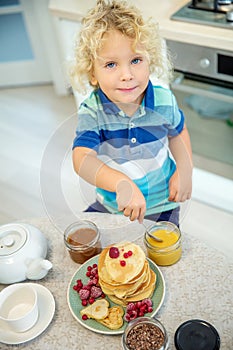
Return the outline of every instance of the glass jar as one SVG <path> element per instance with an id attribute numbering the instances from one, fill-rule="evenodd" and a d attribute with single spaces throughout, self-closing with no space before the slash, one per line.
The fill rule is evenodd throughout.
<path id="1" fill-rule="evenodd" d="M 144 235 L 144 243 L 147 249 L 147 253 L 148 257 L 152 260 L 158 265 L 162 266 L 166 266 L 171 265 L 175 263 L 181 258 L 182 252 L 181 237 L 181 233 L 178 227 L 174 224 L 170 222 L 162 221 L 154 224 L 148 227 Z M 162 242 L 159 242 L 150 237 L 149 234 L 156 236 L 162 239 Z"/>
<path id="2" fill-rule="evenodd" d="M 143 348 L 153 350 L 167 350 L 169 342 L 167 332 L 166 330 L 160 321 L 154 318 L 150 317 L 139 317 L 129 322 L 126 328 L 122 337 L 122 348 L 125 350 L 138 350 Z"/>
<path id="3" fill-rule="evenodd" d="M 69 226 L 67 228 L 64 233 L 64 242 L 66 246 L 73 261 L 77 263 L 81 264 L 92 257 L 100 253 L 102 249 L 100 239 L 100 233 L 98 228 L 93 222 L 86 220 L 83 220 L 73 223 Z"/>

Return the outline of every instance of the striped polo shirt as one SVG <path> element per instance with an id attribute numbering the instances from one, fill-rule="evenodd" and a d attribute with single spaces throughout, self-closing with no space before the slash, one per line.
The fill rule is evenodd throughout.
<path id="1" fill-rule="evenodd" d="M 106 96 L 101 89 L 94 90 L 91 94 L 80 106 L 78 113 L 78 123 L 73 148 L 80 146 L 89 148 L 96 151 L 99 159 L 111 167 L 124 173 L 133 180 L 140 189 L 146 200 L 147 208 L 146 215 L 163 212 L 178 207 L 177 203 L 168 201 L 169 193 L 168 186 L 171 175 L 174 173 L 176 166 L 168 147 L 168 138 L 178 135 L 182 131 L 184 124 L 184 118 L 183 114 L 179 109 L 174 96 L 170 90 L 160 86 L 155 86 L 149 81 L 143 100 L 141 104 L 133 116 L 128 116 L 113 103 Z M 118 213 L 116 198 L 116 193 L 97 188 L 96 191 L 96 198 L 102 204 L 112 213 Z"/>

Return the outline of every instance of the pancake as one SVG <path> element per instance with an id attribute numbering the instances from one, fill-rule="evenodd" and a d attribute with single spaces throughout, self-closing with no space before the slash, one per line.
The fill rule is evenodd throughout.
<path id="1" fill-rule="evenodd" d="M 141 300 L 152 297 L 154 290 L 155 286 L 151 286 L 148 290 L 141 293 L 136 296 L 133 296 L 126 299 L 122 299 L 115 297 L 117 296 L 110 295 L 108 296 L 110 300 L 114 303 L 122 306 L 125 307 L 129 304 L 127 303 L 134 302 L 141 301 Z"/>
<path id="2" fill-rule="evenodd" d="M 156 275 L 150 267 L 143 250 L 136 244 L 128 242 L 121 242 L 104 248 L 99 256 L 98 267 L 99 283 L 104 293 L 115 303 L 122 306 L 127 306 L 128 303 L 142 300 L 151 297 L 155 289 L 156 283 Z"/>
<path id="3" fill-rule="evenodd" d="M 151 270 L 150 269 L 150 274 L 148 280 L 140 286 L 139 287 L 132 295 L 128 294 L 126 298 L 122 298 L 125 299 L 127 298 L 129 301 L 133 301 L 128 299 L 130 299 L 134 298 L 139 299 L 135 301 L 142 300 L 137 298 L 146 291 L 146 293 L 148 292 L 152 289 L 155 289 L 156 281 L 156 274 Z"/>
<path id="4" fill-rule="evenodd" d="M 110 295 L 108 296 L 111 301 L 115 303 L 124 307 L 126 307 L 128 303 L 133 302 L 141 301 L 141 300 L 152 297 L 153 294 L 156 286 L 155 282 L 156 280 L 156 276 L 154 272 L 152 274 L 153 277 L 152 277 L 150 285 L 142 291 L 138 291 L 138 293 L 127 297 L 128 298 L 118 298 L 118 297 L 114 295 Z"/>
<path id="5" fill-rule="evenodd" d="M 109 254 L 110 247 L 108 248 L 108 252 L 105 252 L 104 264 L 106 268 L 107 273 L 110 277 L 110 279 L 118 283 L 127 283 L 135 277 L 140 273 L 144 266 L 145 260 L 145 254 L 139 246 L 129 242 L 122 242 L 114 245 L 114 247 L 118 248 L 119 252 L 119 256 L 116 258 L 111 258 Z M 124 256 L 125 253 L 129 252 L 129 251 L 133 253 L 130 257 L 126 258 Z M 124 260 L 125 265 L 120 264 Z M 100 255 L 101 256 L 102 252 Z"/>
<path id="6" fill-rule="evenodd" d="M 135 283 L 126 284 L 122 284 L 118 286 L 112 286 L 99 279 L 99 283 L 104 293 L 108 295 L 115 295 L 119 298 L 122 298 L 126 296 L 131 295 L 136 291 L 137 291 L 140 286 L 148 281 L 148 276 L 150 269 L 149 270 L 149 265 L 147 261 L 145 261 L 145 269 L 143 269 L 144 272 L 139 280 L 138 278 Z"/>
<path id="7" fill-rule="evenodd" d="M 107 276 L 107 274 L 103 273 L 103 278 L 100 277 L 102 276 L 99 276 L 99 280 L 101 284 L 102 285 L 106 287 L 106 288 L 118 290 L 118 289 L 122 289 L 122 286 L 124 286 L 129 289 L 132 288 L 134 288 L 135 284 L 140 284 L 145 279 L 145 275 L 148 273 L 149 265 L 147 260 L 145 260 L 144 266 L 142 270 L 139 275 L 138 275 L 132 280 L 124 284 L 120 283 L 122 284 L 116 283 L 118 284 L 113 283 L 109 283 L 108 279 L 106 278 Z M 104 271 L 104 268 L 103 269 Z"/>

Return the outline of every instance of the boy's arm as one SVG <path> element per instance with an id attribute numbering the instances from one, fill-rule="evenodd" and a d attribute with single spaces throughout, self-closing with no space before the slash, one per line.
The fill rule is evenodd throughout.
<path id="1" fill-rule="evenodd" d="M 133 221 L 137 219 L 142 222 L 145 214 L 146 208 L 145 198 L 139 189 L 129 177 L 122 173 L 108 166 L 97 158 L 97 154 L 94 150 L 84 147 L 76 147 L 73 151 L 73 162 L 74 168 L 78 175 L 91 184 L 108 191 L 112 192 L 116 192 L 118 207 L 118 211 L 123 211 L 124 215 L 128 217 Z"/>
<path id="2" fill-rule="evenodd" d="M 169 147 L 172 154 L 176 162 L 176 170 L 170 180 L 169 187 L 169 201 L 182 202 L 188 199 L 190 199 L 192 190 L 192 169 L 193 169 L 191 144 L 189 134 L 185 124 L 182 132 L 177 136 L 169 138 Z"/>

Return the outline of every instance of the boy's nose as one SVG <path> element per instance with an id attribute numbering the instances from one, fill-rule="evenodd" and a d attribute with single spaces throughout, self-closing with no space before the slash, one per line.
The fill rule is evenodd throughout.
<path id="1" fill-rule="evenodd" d="M 133 76 L 131 71 L 129 67 L 124 67 L 121 71 L 121 81 L 128 81 L 133 79 Z"/>

